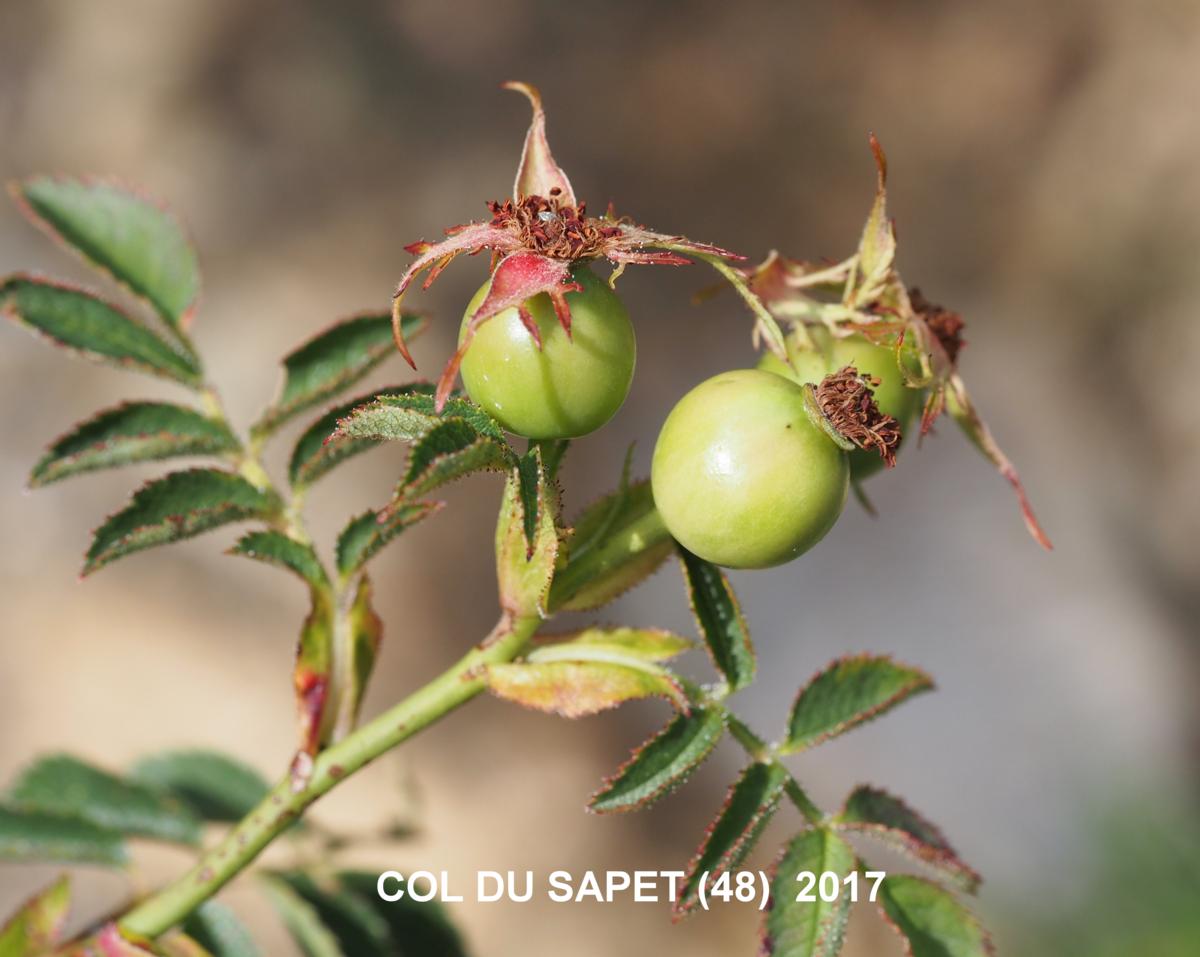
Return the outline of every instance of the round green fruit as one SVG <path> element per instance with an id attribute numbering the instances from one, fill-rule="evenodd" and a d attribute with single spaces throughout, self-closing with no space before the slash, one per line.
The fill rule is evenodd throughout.
<path id="1" fill-rule="evenodd" d="M 532 439 L 572 438 L 590 433 L 606 423 L 621 407 L 632 383 L 636 354 L 635 333 L 624 305 L 604 280 L 584 266 L 573 269 L 572 278 L 583 290 L 566 294 L 572 317 L 570 338 L 561 327 L 548 294 L 542 293 L 523 303 L 536 322 L 542 344 L 540 349 L 514 307 L 502 311 L 479 326 L 461 364 L 462 379 L 470 397 L 511 432 Z M 472 299 L 465 312 L 459 342 L 465 337 L 468 320 L 485 297 L 491 283 L 485 283 Z"/>
<path id="2" fill-rule="evenodd" d="M 907 432 L 923 402 L 923 391 L 906 386 L 893 349 L 887 346 L 874 344 L 859 334 L 836 339 L 823 327 L 809 327 L 808 332 L 816 348 L 811 348 L 792 334 L 787 337 L 787 352 L 795 368 L 790 368 L 772 352 L 764 352 L 757 368 L 784 376 L 797 382 L 817 384 L 828 374 L 849 365 L 854 366 L 861 374 L 879 379 L 881 384 L 874 387 L 874 398 L 881 412 L 896 419 L 903 432 Z M 859 482 L 884 468 L 884 460 L 874 451 L 857 449 L 850 452 L 851 478 Z"/>
<path id="3" fill-rule="evenodd" d="M 680 400 L 665 421 L 655 447 L 651 472 L 653 497 L 667 530 L 689 551 L 713 563 L 732 568 L 763 568 L 785 563 L 811 548 L 833 527 L 845 504 L 849 479 L 848 456 L 809 416 L 802 387 L 787 378 L 759 370 L 736 370 L 719 374 L 697 386 Z"/>

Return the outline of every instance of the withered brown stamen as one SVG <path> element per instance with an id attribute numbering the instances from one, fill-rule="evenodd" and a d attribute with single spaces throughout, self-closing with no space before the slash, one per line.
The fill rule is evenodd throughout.
<path id="1" fill-rule="evenodd" d="M 620 235 L 620 227 L 609 221 L 588 216 L 585 203 L 572 206 L 561 202 L 551 189 L 551 197 L 527 196 L 518 201 L 488 202 L 492 216 L 491 225 L 510 231 L 527 250 L 552 258 L 571 261 L 583 258 L 597 258 L 605 255 L 605 242 Z"/>
<path id="2" fill-rule="evenodd" d="M 826 376 L 814 390 L 816 401 L 824 417 L 840 435 L 864 450 L 876 449 L 888 467 L 894 466 L 896 450 L 901 440 L 901 429 L 896 419 L 882 413 L 874 399 L 872 388 L 880 383 L 878 378 L 861 375 L 855 367 L 850 365 Z"/>
<path id="3" fill-rule="evenodd" d="M 965 322 L 959 313 L 947 309 L 926 299 L 917 287 L 913 287 L 909 292 L 909 298 L 914 311 L 923 319 L 946 353 L 952 365 L 956 365 L 959 353 L 966 343 L 961 335 L 965 327 Z"/>

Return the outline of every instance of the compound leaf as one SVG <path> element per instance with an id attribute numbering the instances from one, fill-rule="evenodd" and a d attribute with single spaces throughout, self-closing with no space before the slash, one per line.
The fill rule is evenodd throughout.
<path id="1" fill-rule="evenodd" d="M 40 759 L 21 773 L 9 789 L 6 799 L 10 806 L 81 819 L 98 827 L 129 835 L 138 835 L 187 844 L 198 844 L 201 836 L 199 821 L 181 804 L 135 782 L 125 780 L 68 755 L 56 755 Z"/>
<path id="2" fill-rule="evenodd" d="M 381 444 L 381 440 L 351 438 L 335 434 L 339 422 L 350 415 L 356 408 L 374 400 L 379 393 L 374 392 L 354 398 L 331 408 L 311 423 L 296 441 L 288 466 L 289 483 L 294 487 L 309 486 L 342 462 Z M 384 393 L 400 391 L 401 387 L 380 390 Z"/>
<path id="3" fill-rule="evenodd" d="M 169 403 L 141 401 L 126 403 L 100 412 L 55 441 L 31 472 L 30 487 L 39 487 L 77 474 L 139 462 L 198 455 L 215 456 L 238 452 L 241 445 L 225 423 L 208 417 L 193 409 Z"/>
<path id="4" fill-rule="evenodd" d="M 889 657 L 865 654 L 839 659 L 812 678 L 797 696 L 791 710 L 787 738 L 780 751 L 788 753 L 808 748 L 875 718 L 915 694 L 932 689 L 933 681 L 923 671 L 892 661 Z"/>
<path id="5" fill-rule="evenodd" d="M 161 794 L 172 796 L 204 821 L 236 822 L 248 814 L 271 790 L 266 780 L 253 768 L 227 755 L 207 750 L 178 750 L 165 752 L 141 759 L 130 771 L 130 779 Z"/>
<path id="6" fill-rule="evenodd" d="M 729 683 L 731 692 L 747 686 L 753 681 L 756 669 L 755 655 L 747 627 L 735 595 L 726 577 L 718 567 L 694 555 L 680 546 L 679 552 L 688 591 L 689 602 L 713 663 Z"/>
<path id="7" fill-rule="evenodd" d="M 835 957 L 841 950 L 852 896 L 841 886 L 841 881 L 855 871 L 857 864 L 855 852 L 842 838 L 825 828 L 818 827 L 801 832 L 786 845 L 774 867 L 771 879 L 771 904 L 764 920 L 762 953 L 768 957 Z M 814 891 L 812 901 L 797 901 L 797 875 L 806 872 L 819 876 L 828 873 L 836 874 L 839 880 L 838 893 L 830 903 Z"/>
<path id="8" fill-rule="evenodd" d="M 725 803 L 709 830 L 705 840 L 688 866 L 679 896 L 673 907 L 677 915 L 687 914 L 698 902 L 702 875 L 708 872 L 710 885 L 722 873 L 737 867 L 752 850 L 759 836 L 776 809 L 785 789 L 790 774 L 780 764 L 755 762 L 747 767 L 728 792 Z"/>
<path id="9" fill-rule="evenodd" d="M 0 805 L 0 860 L 92 863 L 113 866 L 125 865 L 128 859 L 123 836 L 118 832 L 76 817 L 68 817 L 43 811 L 19 809 Z"/>
<path id="10" fill-rule="evenodd" d="M 339 535 L 336 546 L 336 560 L 338 569 L 343 578 L 347 578 L 361 567 L 384 547 L 406 529 L 438 512 L 444 505 L 440 502 L 398 503 L 380 512 L 370 510 L 352 519 Z"/>
<path id="11" fill-rule="evenodd" d="M 95 532 L 82 574 L 87 575 L 113 560 L 140 550 L 189 538 L 226 524 L 251 519 L 268 520 L 278 509 L 278 500 L 272 493 L 257 488 L 240 475 L 216 469 L 195 469 L 173 473 L 146 484 L 136 492 L 126 507 L 106 520 Z"/>
<path id="12" fill-rule="evenodd" d="M 9 278 L 0 286 L 0 312 L 65 348 L 86 358 L 171 379 L 195 388 L 202 384 L 201 372 L 195 361 L 172 348 L 164 339 L 111 304 L 81 289 L 65 284 L 17 275 Z"/>
<path id="13" fill-rule="evenodd" d="M 714 749 L 724 733 L 727 718 L 723 709 L 706 709 L 696 708 L 689 714 L 678 714 L 660 733 L 643 744 L 604 786 L 590 799 L 589 808 L 597 812 L 631 811 L 644 807 L 681 786 Z"/>
<path id="14" fill-rule="evenodd" d="M 898 798 L 881 789 L 862 784 L 850 794 L 834 823 L 840 829 L 876 837 L 941 871 L 972 894 L 980 884 L 980 876 L 961 859 L 937 827 Z"/>
<path id="15" fill-rule="evenodd" d="M 108 275 L 150 303 L 173 331 L 180 332 L 189 322 L 199 294 L 200 278 L 197 257 L 177 220 L 165 207 L 146 197 L 109 181 L 40 176 L 12 184 L 12 191 L 23 211 L 35 222 Z"/>
<path id="16" fill-rule="evenodd" d="M 911 875 L 891 874 L 883 880 L 878 899 L 887 922 L 906 940 L 910 957 L 990 957 L 994 952 L 990 937 L 974 915 L 950 893 L 935 883 Z"/>
<path id="17" fill-rule="evenodd" d="M 343 320 L 323 331 L 287 355 L 283 361 L 285 375 L 279 394 L 252 429 L 258 435 L 267 435 L 298 413 L 330 398 L 359 380 L 395 351 L 392 335 L 391 318 L 390 313 L 362 315 Z M 426 323 L 423 318 L 408 313 L 402 319 L 404 335 L 408 337 L 418 334 Z"/>
<path id="18" fill-rule="evenodd" d="M 66 918 L 70 899 L 70 888 L 68 878 L 62 877 L 53 884 L 27 900 L 0 930 L 0 957 L 36 957 L 43 954 L 59 941 Z"/>

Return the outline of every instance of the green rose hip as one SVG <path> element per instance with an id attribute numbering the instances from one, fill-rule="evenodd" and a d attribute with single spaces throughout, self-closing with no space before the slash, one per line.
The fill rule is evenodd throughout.
<path id="1" fill-rule="evenodd" d="M 773 353 L 765 352 L 758 364 L 759 369 L 782 375 L 799 383 L 819 383 L 825 375 L 845 366 L 853 366 L 862 374 L 880 380 L 874 388 L 874 398 L 881 413 L 895 418 L 902 429 L 908 429 L 924 402 L 923 391 L 905 386 L 904 378 L 897 364 L 894 349 L 873 343 L 860 335 L 834 339 L 824 327 L 809 327 L 808 332 L 816 348 L 811 348 L 793 334 L 787 338 L 787 353 L 795 368 L 790 368 Z M 860 481 L 880 471 L 884 464 L 880 456 L 869 451 L 857 449 L 850 452 L 851 478 Z"/>
<path id="2" fill-rule="evenodd" d="M 685 548 L 710 562 L 732 568 L 764 568 L 787 562 L 813 547 L 833 526 L 842 511 L 848 492 L 849 468 L 846 452 L 812 419 L 802 387 L 788 379 L 757 369 L 724 372 L 698 385 L 675 406 L 662 427 L 652 459 L 652 486 L 655 502 L 667 529 Z"/>
<path id="3" fill-rule="evenodd" d="M 584 288 L 566 294 L 571 314 L 571 337 L 562 328 L 548 294 L 538 294 L 522 304 L 535 321 L 542 342 L 540 347 L 514 307 L 502 311 L 479 326 L 463 358 L 460 372 L 469 396 L 511 432 L 532 439 L 574 438 L 592 432 L 606 423 L 622 406 L 632 382 L 636 353 L 635 334 L 625 307 L 607 283 L 584 265 L 573 269 L 571 279 Z M 485 283 L 467 306 L 460 334 L 460 343 L 466 333 L 468 320 L 487 295 L 490 283 Z"/>

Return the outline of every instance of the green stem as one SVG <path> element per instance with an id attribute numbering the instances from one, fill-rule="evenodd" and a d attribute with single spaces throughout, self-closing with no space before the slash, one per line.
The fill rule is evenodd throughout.
<path id="1" fill-rule="evenodd" d="M 154 938 L 172 928 L 252 862 L 264 848 L 317 799 L 364 766 L 480 693 L 485 688 L 481 670 L 488 664 L 510 661 L 521 653 L 541 623 L 538 619 L 501 620 L 491 634 L 449 669 L 376 718 L 317 756 L 311 776 L 301 790 L 293 790 L 290 776 L 285 776 L 255 809 L 208 851 L 190 871 L 131 910 L 119 921 L 122 932 Z"/>
<path id="2" fill-rule="evenodd" d="M 750 756 L 760 762 L 782 764 L 771 746 L 762 739 L 739 718 L 726 709 L 729 730 L 732 737 L 741 744 Z M 789 774 L 785 788 L 788 795 L 807 821 L 812 824 L 818 824 L 825 819 L 824 813 L 808 796 L 799 783 Z"/>

